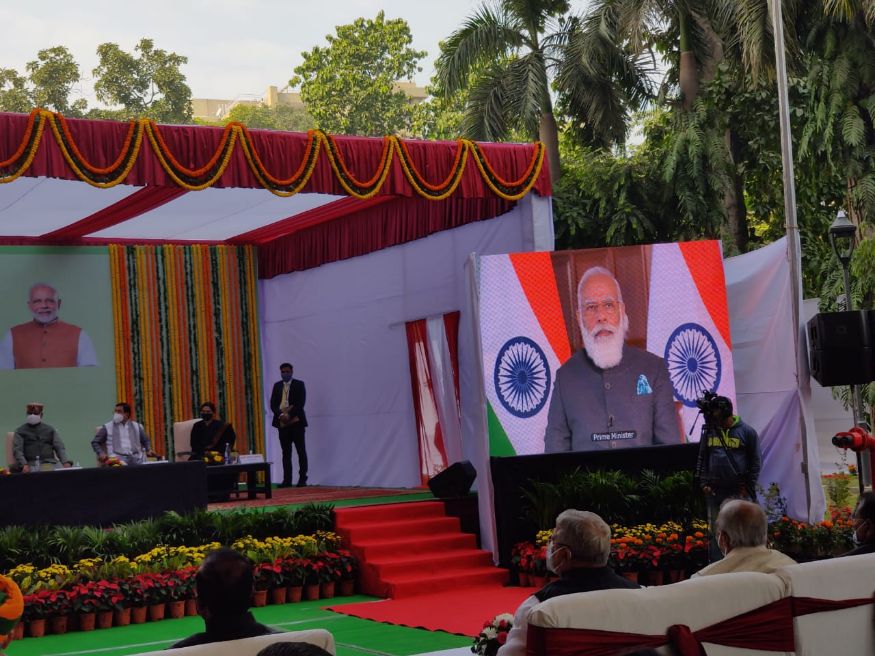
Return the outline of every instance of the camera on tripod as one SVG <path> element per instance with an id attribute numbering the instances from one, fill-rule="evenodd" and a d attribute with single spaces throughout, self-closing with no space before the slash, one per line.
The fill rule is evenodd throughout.
<path id="1" fill-rule="evenodd" d="M 700 410 L 704 418 L 705 424 L 704 429 L 710 429 L 715 428 L 725 419 L 732 415 L 732 402 L 726 397 L 717 395 L 716 393 L 709 391 L 705 391 L 700 398 L 696 399 L 695 404 Z"/>

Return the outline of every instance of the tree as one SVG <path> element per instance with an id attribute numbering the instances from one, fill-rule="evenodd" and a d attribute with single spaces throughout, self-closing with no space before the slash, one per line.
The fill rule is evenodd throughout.
<path id="1" fill-rule="evenodd" d="M 250 128 L 254 128 L 300 132 L 304 132 L 316 126 L 313 119 L 305 109 L 284 105 L 279 105 L 272 107 L 262 104 L 248 104 L 240 103 L 233 107 L 224 123 L 235 121 L 243 124 Z"/>
<path id="2" fill-rule="evenodd" d="M 101 102 L 122 108 L 105 113 L 121 119 L 145 117 L 164 123 L 192 123 L 191 91 L 180 68 L 189 59 L 175 53 L 155 48 L 152 39 L 142 38 L 135 47 L 136 55 L 124 51 L 115 43 L 102 43 L 97 49 L 99 64 L 93 71 L 96 81 L 94 86 L 97 97 Z"/>
<path id="3" fill-rule="evenodd" d="M 79 67 L 69 50 L 62 45 L 38 51 L 37 58 L 25 64 L 26 76 L 20 74 L 13 69 L 0 69 L 0 111 L 28 112 L 35 107 L 41 107 L 72 116 L 81 116 L 87 108 L 87 100 L 80 98 L 71 103 L 70 98 L 73 88 L 80 80 Z"/>
<path id="4" fill-rule="evenodd" d="M 467 136 L 477 139 L 499 140 L 505 138 L 515 127 L 531 137 L 537 135 L 546 147 L 551 176 L 557 182 L 561 176 L 558 130 L 551 91 L 551 77 L 557 93 L 575 120 L 584 124 L 595 142 L 601 145 L 623 142 L 629 109 L 635 107 L 640 99 L 648 95 L 649 82 L 642 68 L 633 60 L 622 57 L 623 71 L 615 70 L 622 44 L 602 39 L 584 45 L 580 40 L 582 21 L 568 15 L 569 3 L 564 0 L 502 0 L 494 4 L 484 4 L 447 38 L 436 66 L 440 87 L 449 95 L 465 89 L 468 95 L 463 127 Z M 586 48 L 592 57 L 582 56 Z M 612 112 L 601 111 L 611 106 Z"/>
<path id="5" fill-rule="evenodd" d="M 412 108 L 408 98 L 397 86 L 397 82 L 411 79 L 420 69 L 417 63 L 428 53 L 411 48 L 412 38 L 408 24 L 402 19 L 386 20 L 382 10 L 373 20 L 358 18 L 352 24 L 337 26 L 335 35 L 327 35 L 327 47 L 314 47 L 311 51 L 302 53 L 304 62 L 294 69 L 295 76 L 289 82 L 290 86 L 300 86 L 301 96 L 318 127 L 332 133 L 345 134 L 382 135 L 407 131 L 411 124 Z"/>

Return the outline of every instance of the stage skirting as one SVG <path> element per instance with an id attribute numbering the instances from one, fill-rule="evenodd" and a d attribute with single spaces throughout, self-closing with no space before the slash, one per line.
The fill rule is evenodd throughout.
<path id="1" fill-rule="evenodd" d="M 130 467 L 73 469 L 37 472 L 0 477 L 0 497 L 6 501 L 0 505 L 0 525 L 106 525 L 158 516 L 167 511 L 184 513 L 207 506 L 206 465 L 199 462 L 156 463 Z"/>

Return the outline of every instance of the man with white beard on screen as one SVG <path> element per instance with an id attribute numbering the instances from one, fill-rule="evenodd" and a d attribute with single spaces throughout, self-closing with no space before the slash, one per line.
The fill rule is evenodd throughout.
<path id="1" fill-rule="evenodd" d="M 549 409 L 545 440 L 545 452 L 584 451 L 677 443 L 681 443 L 681 431 L 675 409 L 672 389 L 665 361 L 658 356 L 625 343 L 629 323 L 619 284 L 611 272 L 603 267 L 592 267 L 583 274 L 577 288 L 577 315 L 585 347 L 576 353 L 558 369 Z"/>

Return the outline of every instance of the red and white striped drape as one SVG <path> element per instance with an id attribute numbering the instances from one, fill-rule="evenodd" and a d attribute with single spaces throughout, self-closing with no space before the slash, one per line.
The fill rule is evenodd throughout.
<path id="1" fill-rule="evenodd" d="M 452 312 L 444 315 L 426 318 L 406 323 L 411 382 L 420 457 L 420 475 L 423 486 L 432 477 L 447 468 L 450 463 L 449 455 L 457 458 L 461 452 L 461 430 L 458 361 L 458 340 L 459 312 Z"/>

